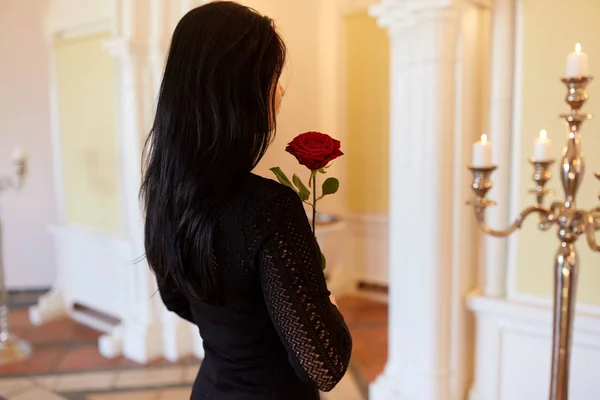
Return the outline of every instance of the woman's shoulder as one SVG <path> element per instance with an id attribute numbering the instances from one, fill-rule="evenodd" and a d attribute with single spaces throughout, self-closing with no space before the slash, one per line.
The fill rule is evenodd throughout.
<path id="1" fill-rule="evenodd" d="M 261 200 L 265 200 L 279 198 L 289 198 L 290 196 L 297 197 L 299 196 L 290 188 L 272 179 L 266 178 L 252 173 L 250 180 L 250 186 L 253 197 Z"/>
<path id="2" fill-rule="evenodd" d="M 299 196 L 293 189 L 274 180 L 256 175 L 252 175 L 250 185 L 252 188 L 243 211 L 245 226 L 251 230 L 253 236 L 252 243 L 261 243 L 263 239 L 271 234 L 283 224 L 288 224 L 292 221 L 296 222 L 299 215 L 303 215 L 306 222 L 304 207 Z"/>
<path id="3" fill-rule="evenodd" d="M 273 212 L 280 209 L 282 211 L 290 211 L 296 207 L 302 207 L 301 201 L 297 193 L 292 189 L 272 179 L 266 178 L 258 175 L 252 174 L 249 183 L 250 191 L 247 206 L 252 209 Z"/>

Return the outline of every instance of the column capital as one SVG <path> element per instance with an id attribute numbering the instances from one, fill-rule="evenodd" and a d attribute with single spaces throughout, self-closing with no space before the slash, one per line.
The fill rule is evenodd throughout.
<path id="1" fill-rule="evenodd" d="M 490 9 L 492 5 L 492 0 L 468 0 L 468 2 L 483 9 Z"/>
<path id="2" fill-rule="evenodd" d="M 413 23 L 414 19 L 420 15 L 439 12 L 454 11 L 465 1 L 471 1 L 479 3 L 488 1 L 490 0 L 381 0 L 381 2 L 370 7 L 370 15 L 378 19 L 379 25 L 386 28 L 391 28 Z"/>
<path id="3" fill-rule="evenodd" d="M 378 22 L 381 27 L 388 28 L 395 26 L 409 24 L 412 18 L 412 14 L 408 4 L 411 0 L 382 0 L 382 2 L 371 6 L 368 13 L 373 17 L 377 18 Z"/>

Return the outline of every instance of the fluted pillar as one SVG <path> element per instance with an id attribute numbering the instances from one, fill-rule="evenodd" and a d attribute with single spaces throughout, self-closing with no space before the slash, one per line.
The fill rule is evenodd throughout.
<path id="1" fill-rule="evenodd" d="M 490 112 L 489 134 L 493 145 L 494 163 L 500 167 L 494 174 L 494 186 L 489 196 L 497 202 L 497 206 L 489 209 L 488 217 L 490 226 L 498 228 L 507 226 L 511 217 L 509 213 L 510 207 L 510 173 L 512 161 L 511 152 L 511 142 L 514 119 L 513 115 L 516 47 L 515 35 L 516 31 L 518 0 L 491 0 L 491 72 L 490 77 L 491 87 L 489 108 Z M 498 400 L 500 396 L 501 377 L 498 370 L 501 358 L 502 342 L 496 338 L 500 328 L 496 319 L 480 313 L 477 317 L 477 331 L 475 359 L 475 376 L 469 399 L 475 400 Z M 509 294 L 507 282 L 507 239 L 497 239 L 485 235 L 485 271 L 483 296 L 502 298 Z"/>
<path id="2" fill-rule="evenodd" d="M 139 192 L 144 141 L 150 131 L 155 102 L 157 98 L 169 42 L 174 27 L 184 13 L 194 6 L 199 5 L 203 1 L 179 0 L 122 0 L 116 10 L 117 36 L 106 46 L 119 62 L 120 76 L 121 115 L 120 122 L 120 165 L 123 200 L 124 233 L 133 244 L 132 260 L 138 258 L 138 262 L 127 267 L 126 280 L 130 289 L 127 293 L 128 318 L 124 319 L 120 327 L 100 341 L 100 351 L 108 356 L 115 352 L 113 343 L 122 342 L 122 352 L 127 357 L 142 363 L 161 356 L 173 361 L 194 351 L 194 339 L 197 335 L 197 329 L 191 329 L 190 324 L 167 311 L 156 294 L 157 289 L 155 279 L 143 256 L 145 252 L 143 240 L 143 214 L 139 202 Z"/>
<path id="3" fill-rule="evenodd" d="M 509 224 L 510 190 L 511 142 L 513 123 L 513 100 L 515 45 L 516 0 L 492 0 L 491 74 L 490 119 L 489 134 L 493 147 L 494 164 L 501 166 L 494 174 L 494 185 L 489 196 L 498 203 L 496 207 L 490 208 L 488 215 L 489 224 L 493 227 L 504 227 Z M 506 294 L 507 278 L 506 274 L 507 266 L 507 239 L 502 239 L 485 236 L 485 265 L 486 269 L 484 291 L 485 296 L 500 297 Z"/>
<path id="4" fill-rule="evenodd" d="M 451 0 L 383 0 L 370 11 L 389 32 L 391 50 L 390 213 L 389 238 L 390 242 L 389 353 L 384 373 L 371 385 L 371 400 L 413 399 L 418 400 L 459 400 L 462 382 L 457 382 L 457 368 L 464 368 L 463 358 L 468 357 L 462 340 L 465 309 L 462 290 L 472 274 L 467 271 L 475 265 L 464 265 L 468 259 L 465 254 L 472 251 L 473 245 L 463 234 L 473 222 L 467 218 L 464 203 L 469 185 L 463 181 L 466 174 L 464 143 L 472 139 L 463 135 L 468 128 L 462 125 L 464 114 L 460 102 L 465 97 L 462 72 L 462 44 L 459 40 L 463 3 Z"/>
<path id="5" fill-rule="evenodd" d="M 122 197 L 123 235 L 131 242 L 131 260 L 140 260 L 125 267 L 123 277 L 128 288 L 124 305 L 127 309 L 121 325 L 112 332 L 102 337 L 100 341 L 100 352 L 106 356 L 111 356 L 119 351 L 115 347 L 120 345 L 122 353 L 128 358 L 143 363 L 163 355 L 157 304 L 152 298 L 156 288 L 147 264 L 143 256 L 145 252 L 143 241 L 143 220 L 138 195 L 141 179 L 141 166 L 143 138 L 147 135 L 149 118 L 151 111 L 147 105 L 151 103 L 152 82 L 147 79 L 152 69 L 148 61 L 152 53 L 152 13 L 157 4 L 139 0 L 123 0 L 115 11 L 116 15 L 116 34 L 113 40 L 105 44 L 107 49 L 117 60 L 119 68 L 120 124 L 119 128 L 120 178 Z"/>

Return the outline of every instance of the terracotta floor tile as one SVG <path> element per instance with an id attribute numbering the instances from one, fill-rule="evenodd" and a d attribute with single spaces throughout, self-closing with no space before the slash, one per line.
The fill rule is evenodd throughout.
<path id="1" fill-rule="evenodd" d="M 29 320 L 29 314 L 27 308 L 21 308 L 17 309 L 10 309 L 8 316 L 9 323 L 9 327 L 13 328 L 18 327 L 31 327 L 32 325 Z"/>
<path id="2" fill-rule="evenodd" d="M 31 342 L 35 348 L 32 358 L 21 363 L 0 368 L 0 374 L 10 378 L 20 375 L 45 374 L 81 371 L 124 370 L 141 367 L 141 365 L 121 357 L 107 360 L 98 353 L 97 340 L 101 333 L 68 319 L 57 320 L 40 327 L 33 326 L 29 322 L 27 309 L 17 309 L 10 312 L 10 319 L 11 332 Z M 352 333 L 354 341 L 354 363 L 359 373 L 364 381 L 373 381 L 383 370 L 387 357 L 387 305 L 357 297 L 351 297 L 339 300 L 340 309 L 344 315 Z M 193 379 L 200 360 L 191 356 L 174 363 L 160 358 L 147 364 L 147 368 L 166 367 L 177 365 L 184 366 L 182 370 L 182 380 L 189 383 Z"/>
<path id="3" fill-rule="evenodd" d="M 13 394 L 22 392 L 33 387 L 33 384 L 31 380 L 20 378 L 10 378 L 8 379 L 0 379 L 0 399 L 4 397 L 11 397 Z"/>
<path id="4" fill-rule="evenodd" d="M 352 331 L 353 341 L 354 346 L 353 355 L 356 361 L 356 365 L 366 381 L 370 382 L 374 381 L 383 370 L 387 359 L 387 327 L 377 327 L 375 328 L 370 328 L 356 329 Z"/>
<path id="5" fill-rule="evenodd" d="M 77 323 L 72 327 L 72 340 L 78 342 L 92 342 L 97 343 L 100 336 L 104 334 L 104 333 L 88 327 Z"/>
<path id="6" fill-rule="evenodd" d="M 184 372 L 183 379 L 184 383 L 192 383 L 196 380 L 199 370 L 199 366 L 197 365 L 188 365 L 184 367 Z"/>
<path id="7" fill-rule="evenodd" d="M 41 348 L 35 348 L 31 357 L 21 362 L 5 366 L 0 367 L 0 375 L 44 374 L 54 372 L 60 360 L 66 354 L 66 349 L 59 347 L 43 347 Z"/>
<path id="8" fill-rule="evenodd" d="M 126 361 L 121 357 L 110 359 L 104 357 L 100 354 L 96 344 L 91 344 L 89 345 L 82 345 L 68 349 L 65 355 L 61 360 L 57 367 L 57 371 L 64 372 L 90 370 L 101 370 L 111 368 L 116 368 L 123 367 Z M 138 364 L 131 362 L 131 366 L 139 366 Z"/>
<path id="9" fill-rule="evenodd" d="M 159 390 L 146 390 L 142 391 L 133 391 L 109 393 L 103 394 L 99 394 L 89 395 L 88 398 L 90 400 L 157 400 L 160 395 L 161 391 Z"/>
<path id="10" fill-rule="evenodd" d="M 191 388 L 188 387 L 184 388 L 177 388 L 165 390 L 160 394 L 159 400 L 189 400 L 191 392 Z"/>
<path id="11" fill-rule="evenodd" d="M 58 377 L 56 389 L 57 392 L 77 392 L 86 391 L 105 390 L 110 388 L 114 384 L 117 374 L 115 371 L 104 371 L 100 372 L 90 372 L 69 374 L 65 374 Z"/>
<path id="12" fill-rule="evenodd" d="M 49 390 L 54 390 L 56 387 L 58 380 L 58 376 L 56 375 L 42 375 L 44 376 L 40 376 L 32 378 L 31 381 L 36 385 L 42 388 Z"/>
<path id="13" fill-rule="evenodd" d="M 78 343 L 85 342 L 96 343 L 101 333 L 97 331 L 79 324 L 74 321 L 67 319 L 60 319 L 62 320 L 53 321 L 43 325 L 27 331 L 24 338 L 34 344 L 67 343 Z"/>
<path id="14" fill-rule="evenodd" d="M 36 388 L 18 395 L 10 398 L 10 400 L 66 400 L 61 396 L 55 394 L 40 388 Z"/>
<path id="15" fill-rule="evenodd" d="M 193 355 L 188 355 L 190 356 L 183 357 L 178 363 L 178 364 L 189 365 L 196 365 L 196 366 L 200 364 L 201 360 L 197 357 Z"/>
<path id="16" fill-rule="evenodd" d="M 348 325 L 350 326 L 358 324 L 387 324 L 388 308 L 386 304 L 355 297 L 349 297 L 343 299 L 339 302 L 340 310 L 344 316 Z"/>
<path id="17" fill-rule="evenodd" d="M 183 384 L 183 366 L 170 366 L 168 367 L 142 369 L 119 372 L 116 381 L 116 387 L 123 388 L 160 387 Z"/>
<path id="18" fill-rule="evenodd" d="M 353 349 L 353 357 L 354 363 L 364 381 L 371 382 L 383 371 L 387 358 L 387 347 L 388 331 L 387 327 L 388 315 L 388 308 L 386 304 L 357 297 L 348 297 L 340 300 L 340 310 L 343 314 L 345 318 L 353 337 L 354 348 Z"/>
<path id="19" fill-rule="evenodd" d="M 123 369 L 136 368 L 143 367 L 144 365 L 128 359 L 122 356 L 118 357 L 114 359 L 119 362 L 119 368 Z"/>
<path id="20" fill-rule="evenodd" d="M 24 338 L 28 336 L 28 332 L 35 328 L 32 326 L 13 326 L 11 323 L 9 326 L 9 331 L 11 334 L 16 336 L 20 338 Z"/>
<path id="21" fill-rule="evenodd" d="M 61 360 L 57 367 L 57 371 L 62 372 L 67 372 L 87 370 L 126 369 L 145 367 L 150 368 L 161 367 L 165 367 L 177 365 L 188 365 L 200 362 L 194 358 L 185 358 L 176 363 L 171 362 L 161 358 L 152 361 L 145 365 L 127 359 L 121 356 L 112 359 L 108 359 L 102 356 L 99 352 L 96 344 L 89 345 L 82 345 L 68 349 L 65 355 Z"/>
<path id="22" fill-rule="evenodd" d="M 179 362 L 174 363 L 163 358 L 159 358 L 154 360 L 153 360 L 148 363 L 147 366 L 151 368 L 154 367 L 162 367 L 176 365 L 182 364 L 183 363 Z"/>

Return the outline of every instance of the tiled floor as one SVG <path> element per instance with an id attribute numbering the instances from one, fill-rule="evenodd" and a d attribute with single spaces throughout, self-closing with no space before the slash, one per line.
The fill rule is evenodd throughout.
<path id="1" fill-rule="evenodd" d="M 189 400 L 190 385 L 198 369 L 199 361 L 191 357 L 172 364 L 165 360 L 158 360 L 144 366 L 122 358 L 108 360 L 99 355 L 97 349 L 98 332 L 69 320 L 56 321 L 40 327 L 34 327 L 29 323 L 26 308 L 11 311 L 10 318 L 11 331 L 34 345 L 34 354 L 26 361 L 8 366 L 0 367 L 0 399 L 19 400 Z M 387 306 L 353 297 L 340 301 L 340 307 L 352 331 L 354 342 L 354 353 L 351 371 L 333 392 L 324 396 L 324 400 L 363 400 L 367 385 L 382 371 L 387 353 Z"/>

